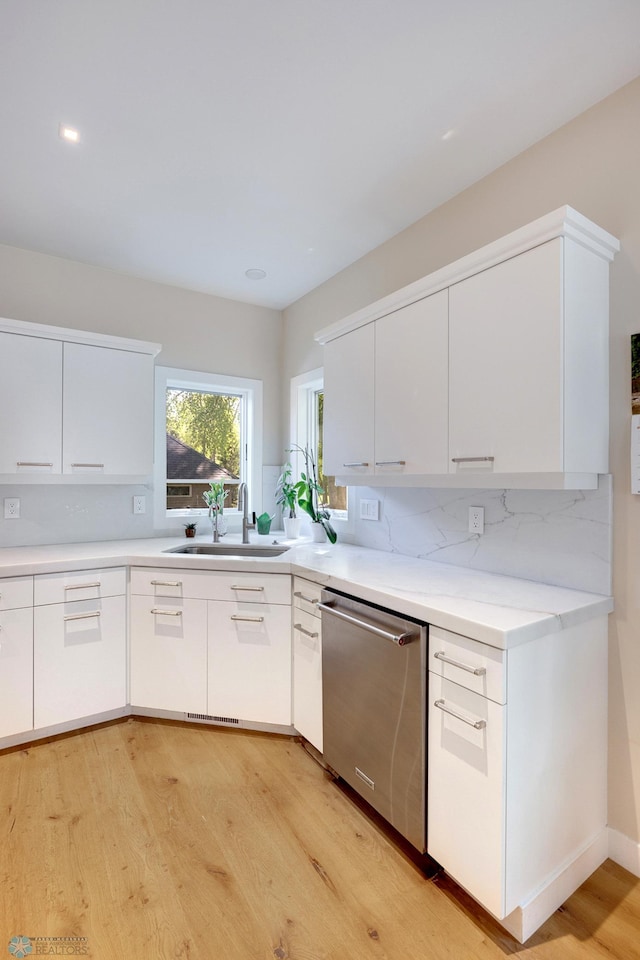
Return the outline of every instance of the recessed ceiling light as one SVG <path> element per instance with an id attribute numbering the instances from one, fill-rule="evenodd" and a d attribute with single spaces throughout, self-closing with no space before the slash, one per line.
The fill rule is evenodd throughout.
<path id="1" fill-rule="evenodd" d="M 255 280 L 259 280 L 264 279 L 267 275 L 266 271 L 262 269 L 258 268 L 250 268 L 245 271 L 245 276 L 250 279 Z"/>
<path id="2" fill-rule="evenodd" d="M 80 135 L 78 130 L 64 124 L 60 124 L 59 129 L 59 135 L 61 139 L 71 143 L 78 143 L 80 139 Z"/>

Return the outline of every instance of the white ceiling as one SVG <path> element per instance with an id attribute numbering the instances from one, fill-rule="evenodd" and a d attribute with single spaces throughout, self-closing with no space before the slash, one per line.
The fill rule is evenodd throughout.
<path id="1" fill-rule="evenodd" d="M 0 0 L 0 241 L 184 287 L 280 309 L 640 73 L 640 0 L 113 0 Z M 58 138 L 60 122 L 79 128 L 82 140 L 75 147 Z M 248 280 L 246 268 L 266 269 L 267 279 Z"/>

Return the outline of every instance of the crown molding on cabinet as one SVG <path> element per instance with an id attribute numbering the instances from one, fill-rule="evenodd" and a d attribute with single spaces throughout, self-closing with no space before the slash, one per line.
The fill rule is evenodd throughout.
<path id="1" fill-rule="evenodd" d="M 122 350 L 136 353 L 149 354 L 155 357 L 163 349 L 161 344 L 79 330 L 4 318 L 0 318 L 0 332 L 9 333 L 67 342 Z"/>
<path id="2" fill-rule="evenodd" d="M 609 262 L 613 259 L 620 246 L 617 239 L 571 207 L 565 205 L 521 228 L 416 281 L 324 328 L 315 334 L 315 340 L 323 345 L 334 339 L 506 260 L 557 237 L 568 237 Z"/>

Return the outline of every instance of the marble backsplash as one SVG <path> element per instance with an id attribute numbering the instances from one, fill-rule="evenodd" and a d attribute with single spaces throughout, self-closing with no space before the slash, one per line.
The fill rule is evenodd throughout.
<path id="1" fill-rule="evenodd" d="M 153 493 L 151 488 L 143 485 L 54 485 L 15 485 L 1 486 L 0 500 L 9 497 L 20 499 L 20 519 L 0 520 L 0 547 L 29 546 L 43 544 L 69 543 L 149 537 L 154 535 L 153 522 Z M 142 515 L 133 514 L 133 496 L 140 494 L 146 497 L 146 512 Z"/>
<path id="2" fill-rule="evenodd" d="M 612 510 L 612 477 L 604 474 L 596 491 L 476 490 L 407 488 L 350 488 L 349 494 L 355 501 L 354 542 L 359 545 L 386 551 L 603 594 L 611 594 Z M 484 507 L 485 532 L 481 535 L 468 533 L 468 509 L 472 506 Z M 380 519 L 376 521 L 360 520 L 360 499 L 380 500 Z"/>

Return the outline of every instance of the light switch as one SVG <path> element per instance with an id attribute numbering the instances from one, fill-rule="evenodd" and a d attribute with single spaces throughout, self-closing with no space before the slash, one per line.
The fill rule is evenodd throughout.
<path id="1" fill-rule="evenodd" d="M 360 501 L 360 518 L 367 520 L 379 520 L 379 500 L 375 499 L 364 499 Z"/>

